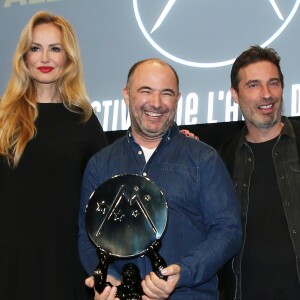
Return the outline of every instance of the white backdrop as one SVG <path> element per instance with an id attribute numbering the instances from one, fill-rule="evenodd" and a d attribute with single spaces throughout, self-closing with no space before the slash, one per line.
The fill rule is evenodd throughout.
<path id="1" fill-rule="evenodd" d="M 105 131 L 126 130 L 129 124 L 128 113 L 123 101 L 121 92 L 126 80 L 127 73 L 132 64 L 139 60 L 152 57 L 162 58 L 172 65 L 178 72 L 182 94 L 182 100 L 179 105 L 177 119 L 179 125 L 236 121 L 242 118 L 237 107 L 233 104 L 229 91 L 230 82 L 229 77 L 232 63 L 236 56 L 253 44 L 263 45 L 275 48 L 282 58 L 282 68 L 285 78 L 284 103 L 284 114 L 288 116 L 300 116 L 300 0 L 126 0 L 0 0 L 0 95 L 4 92 L 10 73 L 12 56 L 22 28 L 36 11 L 45 10 L 65 16 L 76 30 L 80 45 L 84 66 L 86 84 L 91 101 Z"/>

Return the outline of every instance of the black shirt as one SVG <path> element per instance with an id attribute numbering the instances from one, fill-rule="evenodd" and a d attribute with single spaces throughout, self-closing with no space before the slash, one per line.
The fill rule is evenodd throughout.
<path id="1" fill-rule="evenodd" d="M 272 157 L 272 150 L 276 142 L 277 138 L 263 143 L 249 143 L 254 155 L 254 169 L 251 178 L 250 184 L 248 214 L 246 226 L 246 237 L 242 260 L 242 299 L 245 300 L 293 300 L 300 299 L 300 286 L 297 274 L 294 249 L 292 244 L 277 182 L 276 173 Z"/>

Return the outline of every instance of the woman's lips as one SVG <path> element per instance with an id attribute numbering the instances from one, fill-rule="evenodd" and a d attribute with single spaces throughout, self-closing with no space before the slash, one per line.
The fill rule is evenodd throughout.
<path id="1" fill-rule="evenodd" d="M 54 68 L 52 67 L 48 67 L 42 66 L 44 67 L 38 67 L 38 71 L 39 70 L 44 73 L 48 73 L 52 71 Z"/>

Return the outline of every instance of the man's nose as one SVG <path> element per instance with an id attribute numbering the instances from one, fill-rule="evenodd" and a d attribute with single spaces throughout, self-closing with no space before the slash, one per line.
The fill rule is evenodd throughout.
<path id="1" fill-rule="evenodd" d="M 162 105 L 162 98 L 160 93 L 158 92 L 154 92 L 156 93 L 153 93 L 151 100 L 151 105 L 156 108 L 160 108 Z"/>

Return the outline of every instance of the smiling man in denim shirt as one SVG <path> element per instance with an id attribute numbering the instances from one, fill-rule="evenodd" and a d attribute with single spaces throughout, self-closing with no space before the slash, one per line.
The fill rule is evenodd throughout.
<path id="1" fill-rule="evenodd" d="M 116 174 L 136 174 L 149 178 L 162 190 L 167 201 L 169 209 L 168 222 L 162 240 L 162 247 L 159 252 L 166 261 L 168 266 L 162 270 L 162 274 L 167 276 L 167 280 L 159 279 L 152 270 L 151 264 L 147 255 L 130 260 L 140 267 L 142 277 L 143 299 L 191 299 L 214 300 L 218 299 L 217 279 L 216 273 L 239 249 L 241 241 L 240 214 L 234 187 L 225 166 L 215 150 L 202 142 L 185 136 L 174 121 L 178 102 L 180 97 L 178 76 L 172 67 L 159 59 L 149 59 L 137 63 L 130 69 L 126 86 L 123 90 L 124 99 L 129 108 L 131 125 L 125 137 L 119 139 L 93 157 L 87 165 L 83 181 L 81 202 L 79 244 L 81 259 L 87 273 L 92 274 L 98 264 L 99 259 L 94 245 L 88 237 L 85 224 L 85 208 L 92 192 L 101 184 Z M 125 262 L 118 258 L 110 267 L 107 281 L 111 282 L 114 287 L 106 287 L 100 296 L 96 291 L 95 299 L 115 299 L 116 287 L 120 283 L 122 266 Z M 93 285 L 91 277 L 86 282 L 89 286 Z"/>

